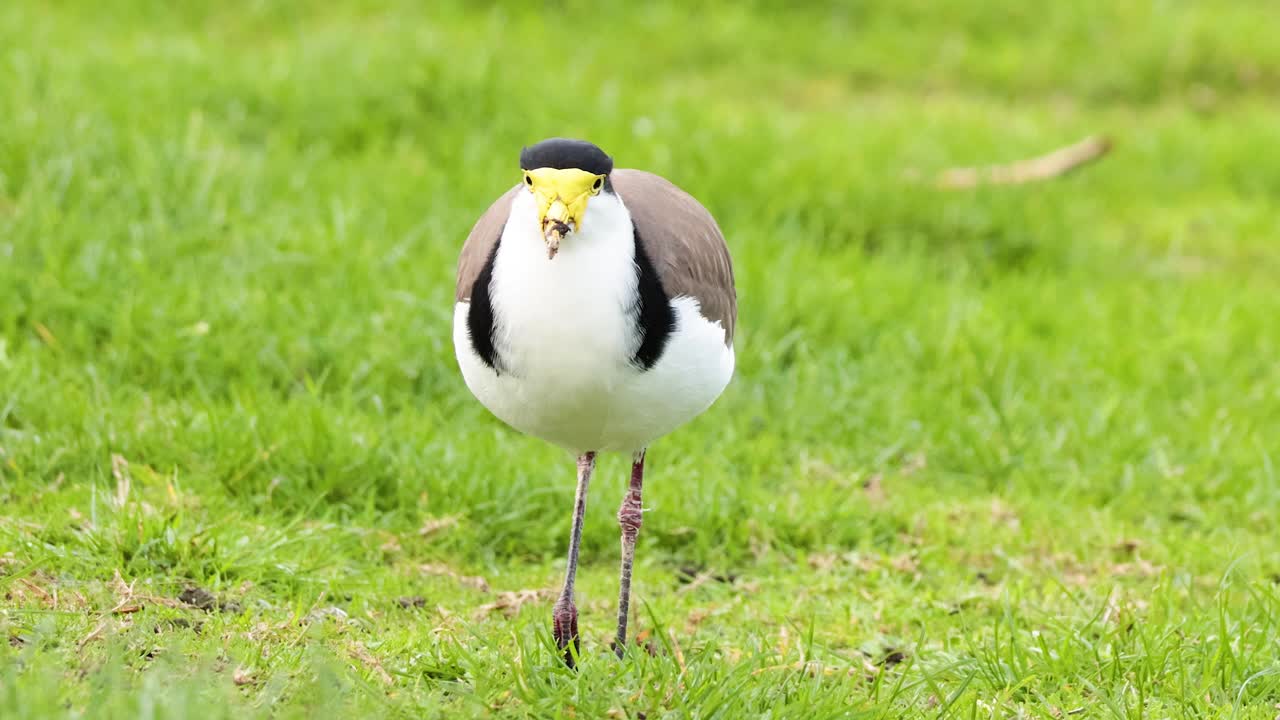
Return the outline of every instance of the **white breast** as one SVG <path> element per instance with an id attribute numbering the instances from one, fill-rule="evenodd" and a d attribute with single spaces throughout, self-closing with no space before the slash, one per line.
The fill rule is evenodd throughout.
<path id="1" fill-rule="evenodd" d="M 539 231 L 532 194 L 520 191 L 516 197 L 495 260 L 491 290 L 500 373 L 487 366 L 473 350 L 467 330 L 468 302 L 455 305 L 454 333 L 455 351 L 468 387 L 491 412 L 514 428 L 574 451 L 636 451 L 705 410 L 722 392 L 733 372 L 734 356 L 719 325 L 703 318 L 693 297 L 673 299 L 677 323 L 657 364 L 645 371 L 629 362 L 640 342 L 631 314 L 636 298 L 637 278 L 630 216 L 615 195 L 603 194 L 590 200 L 581 231 L 566 238 L 555 258 L 549 259 Z"/>

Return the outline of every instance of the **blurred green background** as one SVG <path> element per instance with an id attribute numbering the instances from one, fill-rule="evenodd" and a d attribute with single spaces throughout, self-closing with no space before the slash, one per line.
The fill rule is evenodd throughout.
<path id="1" fill-rule="evenodd" d="M 1280 445 L 1280 142 L 1280 6 L 1268 0 L 1021 2 L 672 3 L 193 2 L 18 0 L 0 5 L 0 625 L 1 717 L 905 717 L 1273 717 L 1280 697 L 1277 449 Z M 573 462 L 558 451 L 505 429 L 470 397 L 457 371 L 450 340 L 454 261 L 471 223 L 517 177 L 519 148 L 553 135 L 590 138 L 626 166 L 662 173 L 699 198 L 718 218 L 734 254 L 740 302 L 737 378 L 713 410 L 652 448 L 637 574 L 639 646 L 620 664 L 607 655 L 616 592 L 617 522 L 627 462 L 605 459 L 590 497 L 580 589 L 586 661 L 577 675 L 556 667 L 546 628 L 568 534 Z M 1107 157 L 1051 182 L 943 191 L 928 181 L 946 168 L 1016 162 L 1097 133 L 1114 142 Z"/>

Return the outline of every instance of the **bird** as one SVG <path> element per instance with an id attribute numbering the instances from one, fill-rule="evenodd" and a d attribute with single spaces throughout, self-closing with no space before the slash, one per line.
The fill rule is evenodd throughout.
<path id="1" fill-rule="evenodd" d="M 734 333 L 738 310 L 733 265 L 725 237 L 711 213 L 691 195 L 658 174 L 615 166 L 612 157 L 590 141 L 555 137 L 521 148 L 518 182 L 495 200 L 473 225 L 458 256 L 453 328 L 455 355 L 466 386 L 486 409 L 511 428 L 569 451 L 576 459 L 576 487 L 564 583 L 552 609 L 552 635 L 565 663 L 573 668 L 580 651 L 575 585 L 588 489 L 598 452 L 630 455 L 631 476 L 618 512 L 621 546 L 618 615 L 613 651 L 622 659 L 626 641 L 635 548 L 642 522 L 642 491 L 647 449 L 655 441 L 709 409 L 728 386 L 735 369 Z"/>

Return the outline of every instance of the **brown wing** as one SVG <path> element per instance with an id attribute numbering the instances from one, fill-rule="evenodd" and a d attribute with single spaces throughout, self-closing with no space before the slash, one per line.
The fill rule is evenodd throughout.
<path id="1" fill-rule="evenodd" d="M 698 300 L 703 315 L 713 321 L 718 321 L 724 329 L 726 345 L 732 342 L 736 317 L 736 294 L 731 260 L 724 237 L 711 214 L 693 197 L 662 177 L 640 170 L 618 169 L 611 173 L 612 186 L 630 212 L 639 239 L 658 273 L 664 290 L 670 299 L 688 295 Z"/>
<path id="2" fill-rule="evenodd" d="M 497 199 L 482 215 L 472 229 L 462 248 L 458 263 L 455 301 L 469 301 L 474 284 L 489 258 L 501 235 L 510 212 L 512 200 L 520 186 L 516 185 Z"/>

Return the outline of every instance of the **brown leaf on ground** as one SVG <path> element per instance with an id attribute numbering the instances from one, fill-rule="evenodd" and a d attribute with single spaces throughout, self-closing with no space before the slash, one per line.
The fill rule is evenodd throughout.
<path id="1" fill-rule="evenodd" d="M 839 554 L 831 552 L 823 552 L 810 554 L 807 558 L 807 562 L 812 569 L 820 571 L 830 571 L 845 565 L 850 566 L 861 572 L 871 572 L 880 568 L 880 563 L 876 556 L 854 551 Z"/>
<path id="2" fill-rule="evenodd" d="M 1131 562 L 1119 563 L 1112 566 L 1110 570 L 1112 575 L 1123 576 L 1151 577 L 1160 573 L 1164 569 L 1147 561 L 1139 558 Z"/>
<path id="3" fill-rule="evenodd" d="M 119 597 L 131 597 L 133 593 L 133 589 L 131 585 L 123 580 L 120 570 L 118 568 L 113 571 L 113 577 L 109 584 L 110 589 Z"/>
<path id="4" fill-rule="evenodd" d="M 879 565 L 875 557 L 867 553 L 855 552 L 844 554 L 843 559 L 852 565 L 858 570 L 865 573 L 871 572 L 877 569 Z"/>
<path id="5" fill-rule="evenodd" d="M 853 667 L 843 670 L 839 668 L 827 666 L 817 661 L 811 661 L 805 662 L 797 661 L 795 662 L 759 668 L 751 672 L 754 677 L 768 672 L 783 671 L 803 672 L 808 677 L 846 675 L 855 678 L 862 669 Z"/>
<path id="6" fill-rule="evenodd" d="M 510 689 L 504 691 L 494 700 L 489 703 L 488 707 L 490 710 L 495 712 L 500 710 L 507 705 L 513 695 Z"/>
<path id="7" fill-rule="evenodd" d="M 901 532 L 896 535 L 899 542 L 906 546 L 915 547 L 922 547 L 925 543 L 924 539 L 916 535 L 915 535 L 909 533 Z"/>
<path id="8" fill-rule="evenodd" d="M 495 602 L 487 603 L 478 607 L 473 614 L 478 619 L 494 611 L 500 611 L 507 617 L 513 617 L 525 604 L 549 599 L 555 595 L 554 590 L 542 588 L 540 589 L 526 589 L 499 593 Z"/>
<path id="9" fill-rule="evenodd" d="M 204 622 L 193 622 L 185 618 L 175 618 L 158 623 L 154 627 L 154 633 L 158 635 L 162 635 L 167 632 L 189 630 L 197 634 L 202 633 L 204 626 Z"/>
<path id="10" fill-rule="evenodd" d="M 1135 623 L 1149 607 L 1149 603 L 1136 594 L 1129 594 L 1117 589 L 1108 596 L 1107 603 L 1100 621 L 1105 624 L 1113 624 L 1127 631 L 1132 629 Z"/>
<path id="11" fill-rule="evenodd" d="M 28 578 L 22 577 L 17 578 L 15 587 L 17 598 L 24 599 L 30 595 L 39 599 L 41 603 L 47 607 L 54 608 L 57 604 L 56 592 L 51 592 L 45 589 Z"/>
<path id="12" fill-rule="evenodd" d="M 398 538 L 390 533 L 383 533 L 388 539 L 378 548 L 383 552 L 387 554 L 394 554 L 402 551 L 402 547 Z"/>
<path id="13" fill-rule="evenodd" d="M 244 633 L 244 637 L 251 642 L 256 643 L 260 643 L 275 635 L 279 635 L 293 629 L 292 623 L 288 621 L 284 621 L 274 625 L 264 622 L 259 622 L 250 629 Z"/>
<path id="14" fill-rule="evenodd" d="M 473 588 L 483 592 L 489 592 L 490 587 L 487 581 L 483 577 L 463 575 L 447 565 L 434 563 L 428 563 L 419 566 L 419 570 L 425 574 L 448 577 L 467 587 Z"/>
<path id="15" fill-rule="evenodd" d="M 429 630 L 428 634 L 435 638 L 449 637 L 454 638 L 455 634 L 463 629 L 467 622 L 461 615 L 446 607 L 438 604 L 435 608 L 435 612 L 438 617 L 437 625 Z"/>
<path id="16" fill-rule="evenodd" d="M 1063 582 L 1074 587 L 1087 587 L 1090 583 L 1090 577 L 1083 572 L 1075 571 L 1073 572 L 1068 572 L 1063 575 Z"/>
<path id="17" fill-rule="evenodd" d="M 176 601 L 172 599 L 148 594 L 135 594 L 133 598 L 140 601 L 151 604 L 171 608 L 179 608 L 183 607 L 183 603 Z"/>
<path id="18" fill-rule="evenodd" d="M 303 618 L 303 622 L 312 623 L 321 623 L 330 618 L 337 622 L 343 622 L 348 620 L 350 616 L 348 612 L 336 606 L 327 606 L 325 607 L 315 607 Z"/>
<path id="19" fill-rule="evenodd" d="M 1001 524 L 1013 529 L 1017 529 L 1020 525 L 1020 518 L 1014 509 L 998 499 L 993 499 L 990 506 L 990 519 L 993 524 Z"/>
<path id="20" fill-rule="evenodd" d="M 869 501 L 876 504 L 883 503 L 886 497 L 882 481 L 882 475 L 879 473 L 873 473 L 864 482 L 862 487 L 865 494 Z"/>
<path id="21" fill-rule="evenodd" d="M 426 603 L 426 599 L 421 596 L 405 597 L 397 598 L 397 603 L 400 607 L 405 609 L 416 608 L 420 608 L 424 607 Z"/>
<path id="22" fill-rule="evenodd" d="M 358 643 L 354 643 L 349 650 L 352 657 L 361 663 L 378 677 L 383 684 L 388 686 L 394 684 L 393 678 L 385 669 L 380 661 L 374 656 L 362 645 Z"/>
<path id="23" fill-rule="evenodd" d="M 116 569 L 108 586 L 116 596 L 116 604 L 106 612 L 110 614 L 129 614 L 141 611 L 146 603 L 173 608 L 183 607 L 183 604 L 174 600 L 136 592 L 136 581 L 126 583 L 122 577 L 120 571 Z"/>
<path id="24" fill-rule="evenodd" d="M 673 650 L 677 665 L 680 669 L 682 675 L 687 673 L 687 667 L 685 657 L 681 646 L 678 640 L 677 634 L 673 628 L 668 628 L 668 636 Z"/>
<path id="25" fill-rule="evenodd" d="M 790 635 L 786 626 L 784 625 L 779 627 L 779 637 L 777 645 L 777 652 L 780 657 L 784 657 L 788 655 L 790 646 Z"/>
<path id="26" fill-rule="evenodd" d="M 917 452 L 910 455 L 906 460 L 900 471 L 903 476 L 908 476 L 927 467 L 927 458 L 923 452 Z"/>
<path id="27" fill-rule="evenodd" d="M 117 483 L 115 499 L 118 508 L 123 508 L 128 499 L 131 483 L 131 479 L 128 461 L 121 455 L 112 453 L 111 458 L 112 473 Z"/>
<path id="28" fill-rule="evenodd" d="M 695 608 L 689 612 L 686 618 L 685 625 L 685 632 L 686 636 L 692 636 L 704 620 L 712 615 L 712 611 L 704 608 Z"/>
<path id="29" fill-rule="evenodd" d="M 712 580 L 714 576 L 710 573 L 703 573 L 697 574 L 688 584 L 684 585 L 676 591 L 680 594 L 685 594 L 696 590 Z"/>
<path id="30" fill-rule="evenodd" d="M 813 569 L 819 571 L 829 571 L 835 568 L 840 562 L 842 558 L 834 553 L 815 553 L 808 555 L 807 560 L 808 565 Z"/>
<path id="31" fill-rule="evenodd" d="M 1112 550 L 1117 553 L 1123 555 L 1133 555 L 1142 545 L 1142 541 L 1135 539 L 1130 538 L 1123 539 L 1113 545 Z"/>
<path id="32" fill-rule="evenodd" d="M 254 684 L 255 681 L 250 671 L 242 667 L 237 667 L 233 673 L 233 683 L 237 686 L 244 686 Z"/>
<path id="33" fill-rule="evenodd" d="M 108 585 L 116 597 L 116 604 L 106 612 L 110 614 L 128 614 L 139 611 L 141 607 L 134 601 L 134 583 L 126 583 L 123 579 L 120 572 L 117 568 L 113 573 L 113 578 Z"/>
<path id="34" fill-rule="evenodd" d="M 803 474 L 809 475 L 828 480 L 834 480 L 842 484 L 847 484 L 847 476 L 835 466 L 823 459 L 810 457 L 806 452 L 800 459 L 800 469 Z"/>
<path id="35" fill-rule="evenodd" d="M 1148 578 L 1158 575 L 1166 569 L 1137 556 L 1135 550 L 1133 558 L 1124 562 L 1114 563 L 1097 562 L 1086 564 L 1068 553 L 1057 553 L 1040 558 L 1038 563 L 1048 571 L 1058 574 L 1066 584 L 1077 587 L 1084 587 L 1109 577 L 1124 576 Z"/>
<path id="36" fill-rule="evenodd" d="M 676 571 L 677 581 L 683 584 L 697 582 L 700 578 L 703 583 L 710 581 L 725 583 L 732 583 L 738 579 L 738 574 L 730 572 L 717 572 L 709 570 L 705 566 L 689 564 L 678 567 Z"/>
<path id="37" fill-rule="evenodd" d="M 78 650 L 82 650 L 88 644 L 101 638 L 105 633 L 109 625 L 109 621 L 103 619 L 97 626 L 78 642 L 77 646 Z"/>
<path id="38" fill-rule="evenodd" d="M 917 574 L 919 571 L 919 563 L 915 553 L 909 552 L 895 556 L 890 559 L 890 566 L 897 571 L 906 574 Z"/>
<path id="39" fill-rule="evenodd" d="M 656 656 L 656 648 L 652 639 L 652 630 L 647 628 L 637 632 L 634 639 L 634 644 L 640 647 L 644 647 L 651 656 Z"/>
<path id="40" fill-rule="evenodd" d="M 652 631 L 647 629 L 637 632 L 632 640 L 633 644 L 644 649 L 649 656 L 654 657 L 658 656 L 658 647 L 652 638 Z M 617 648 L 617 640 L 610 641 L 610 649 L 616 652 Z"/>
<path id="41" fill-rule="evenodd" d="M 458 524 L 459 518 L 455 515 L 439 518 L 427 518 L 418 532 L 421 537 L 427 537 L 452 528 Z"/>

